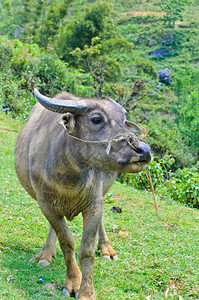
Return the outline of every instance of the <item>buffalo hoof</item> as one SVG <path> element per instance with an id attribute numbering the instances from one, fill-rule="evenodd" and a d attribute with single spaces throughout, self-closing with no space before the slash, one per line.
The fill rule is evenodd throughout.
<path id="1" fill-rule="evenodd" d="M 63 295 L 67 297 L 72 297 L 78 299 L 77 296 L 78 292 L 80 289 L 81 282 L 82 278 L 82 275 L 79 269 L 77 263 L 73 264 L 73 267 L 67 275 L 66 281 L 64 285 L 63 291 Z"/>
<path id="2" fill-rule="evenodd" d="M 39 265 L 43 267 L 51 265 L 51 264 L 48 260 L 44 259 L 42 259 L 38 261 L 38 265 Z"/>
<path id="3" fill-rule="evenodd" d="M 63 296 L 71 298 L 70 297 L 72 296 L 68 289 L 66 288 L 64 288 L 63 291 Z M 75 296 L 75 298 L 76 298 L 76 297 Z"/>
<path id="4" fill-rule="evenodd" d="M 117 255 L 113 256 L 112 259 L 116 261 L 117 260 L 119 259 Z"/>
<path id="5" fill-rule="evenodd" d="M 83 300 L 96 300 L 96 298 L 94 297 L 89 297 L 91 296 L 87 297 L 84 296 L 76 299 Z"/>
<path id="6" fill-rule="evenodd" d="M 118 257 L 114 249 L 113 249 L 109 240 L 108 240 L 104 243 L 102 243 L 98 244 L 98 250 L 100 250 L 100 256 L 103 258 L 101 259 L 108 260 L 112 259 L 114 260 L 118 260 Z"/>
<path id="7" fill-rule="evenodd" d="M 68 289 L 64 288 L 63 291 L 63 296 L 68 297 L 70 297 L 70 293 L 69 293 Z"/>
<path id="8" fill-rule="evenodd" d="M 111 259 L 110 256 L 106 255 L 104 255 L 103 254 L 102 259 L 106 260 L 110 260 Z"/>
<path id="9" fill-rule="evenodd" d="M 52 261 L 52 258 L 56 258 L 56 253 L 55 249 L 47 248 L 47 247 L 45 248 L 40 252 L 34 256 L 34 258 L 38 263 L 41 266 L 47 266 L 51 265 Z"/>
<path id="10" fill-rule="evenodd" d="M 77 298 L 79 300 L 96 300 L 95 293 L 94 294 L 87 296 L 83 295 L 79 295 L 78 293 Z"/>
<path id="11" fill-rule="evenodd" d="M 76 298 L 74 299 L 79 299 L 77 297 L 77 293 L 72 292 L 71 294 L 67 288 L 63 288 L 63 296 L 71 298 L 70 297 Z"/>
<path id="12" fill-rule="evenodd" d="M 111 257 L 107 255 L 103 255 L 102 258 L 102 259 L 107 260 L 111 260 L 111 258 L 116 261 L 117 259 L 118 261 L 118 257 L 119 256 L 115 255 Z"/>

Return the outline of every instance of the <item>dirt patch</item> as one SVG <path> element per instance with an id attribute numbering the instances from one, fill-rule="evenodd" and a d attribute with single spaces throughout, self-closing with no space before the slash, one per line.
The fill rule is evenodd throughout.
<path id="1" fill-rule="evenodd" d="M 148 136 L 148 129 L 144 127 L 141 127 L 142 132 L 141 133 L 139 137 L 142 139 L 146 139 Z"/>
<path id="2" fill-rule="evenodd" d="M 160 17 L 165 15 L 167 13 L 163 12 L 159 12 L 147 11 L 137 11 L 133 12 L 125 12 L 121 14 L 126 15 L 141 16 L 146 16 L 151 15 L 160 16 Z"/>
<path id="3" fill-rule="evenodd" d="M 155 16 L 162 17 L 166 15 L 166 12 L 162 12 L 148 11 L 128 11 L 130 12 L 126 12 L 122 13 L 122 15 L 137 16 Z M 174 23 L 177 25 L 182 23 L 182 21 L 178 20 Z"/>

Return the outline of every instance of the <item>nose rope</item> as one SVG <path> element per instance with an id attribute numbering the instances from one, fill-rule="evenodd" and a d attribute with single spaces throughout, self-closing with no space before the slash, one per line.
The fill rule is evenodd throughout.
<path id="1" fill-rule="evenodd" d="M 112 140 L 108 141 L 110 140 L 93 141 L 85 140 L 74 136 L 70 134 L 66 131 L 65 130 L 66 135 L 71 138 L 77 141 L 88 144 L 108 144 L 105 151 L 106 151 L 107 155 L 109 155 L 111 148 L 112 144 L 114 143 L 114 144 L 120 141 L 125 140 L 127 141 L 128 145 L 136 151 L 137 151 L 137 148 L 131 143 L 134 142 L 138 142 L 138 140 L 141 140 L 136 137 L 132 135 L 119 135 L 115 136 Z"/>
<path id="2" fill-rule="evenodd" d="M 109 143 L 107 144 L 112 143 L 117 143 L 119 141 L 127 139 L 128 136 L 122 135 L 115 136 L 111 141 L 107 140 L 95 141 L 85 140 L 74 136 L 70 134 L 66 131 L 65 130 L 66 135 L 80 142 L 91 144 L 96 144 Z M 130 136 L 129 137 L 130 139 Z"/>
<path id="3" fill-rule="evenodd" d="M 137 148 L 132 144 L 131 140 L 132 138 L 131 137 L 127 137 L 126 140 L 130 147 L 134 149 L 136 152 L 137 150 Z"/>
<path id="4" fill-rule="evenodd" d="M 93 141 L 85 140 L 74 136 L 68 133 L 66 129 L 65 128 L 65 133 L 68 137 L 80 142 L 90 144 L 107 144 L 106 150 L 105 151 L 107 154 L 108 156 L 110 153 L 111 147 L 113 143 L 116 143 L 123 140 L 127 140 L 126 141 L 130 147 L 134 149 L 134 151 L 137 151 L 137 148 L 131 143 L 137 143 L 135 142 L 141 141 L 148 145 L 149 147 L 149 145 L 147 142 L 140 138 L 131 134 L 121 135 L 117 135 L 111 140 Z M 53 129 L 53 131 L 58 127 L 59 123 L 57 121 Z M 46 137 L 43 142 L 46 140 L 47 136 Z"/>
<path id="5" fill-rule="evenodd" d="M 111 140 L 92 141 L 82 139 L 74 136 L 70 134 L 69 134 L 67 130 L 65 130 L 65 132 L 68 137 L 80 142 L 90 144 L 108 144 L 105 151 L 106 151 L 107 155 L 109 155 L 111 148 L 112 144 L 115 143 L 120 142 L 118 141 L 126 140 L 126 141 L 131 148 L 133 148 L 134 151 L 137 151 L 137 148 L 132 144 L 140 141 L 141 141 L 147 144 L 148 146 L 148 143 L 134 135 L 132 135 L 132 133 L 124 135 L 117 135 Z M 59 124 L 58 122 L 57 125 Z"/>

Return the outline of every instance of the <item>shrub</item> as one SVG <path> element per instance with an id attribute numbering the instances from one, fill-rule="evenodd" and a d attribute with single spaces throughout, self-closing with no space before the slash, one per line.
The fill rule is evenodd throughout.
<path id="1" fill-rule="evenodd" d="M 0 76 L 0 87 L 1 103 L 9 107 L 13 116 L 21 116 L 26 119 L 30 112 L 31 108 L 35 103 L 35 98 L 32 94 L 34 87 L 37 85 L 41 92 L 53 97 L 57 93 L 63 90 L 74 93 L 79 95 L 92 96 L 91 81 L 91 76 L 79 70 L 69 70 L 67 63 L 62 61 L 49 49 L 46 51 L 40 51 L 37 45 L 31 45 L 25 44 L 17 40 L 11 41 L 1 37 L 0 40 L 1 43 L 0 50 L 2 50 L 0 54 L 0 67 L 1 71 Z"/>
<path id="2" fill-rule="evenodd" d="M 105 1 L 97 1 L 96 3 L 92 3 L 86 8 L 85 12 L 77 15 L 75 19 L 66 26 L 62 31 L 58 40 L 57 47 L 57 52 L 65 61 L 69 61 L 73 60 L 70 52 L 78 48 L 83 49 L 85 45 L 90 46 L 93 38 L 97 36 L 105 40 L 111 38 L 114 34 L 114 27 L 112 21 L 110 17 L 111 13 L 111 9 L 109 4 Z"/>
<path id="3" fill-rule="evenodd" d="M 161 193 L 167 194 L 173 199 L 181 202 L 191 207 L 199 208 L 199 174 L 196 169 L 191 169 L 185 168 L 181 170 L 180 168 L 174 173 L 171 172 L 171 167 L 175 162 L 173 158 L 169 155 L 165 155 L 162 160 L 155 156 L 154 159 L 146 168 L 146 170 L 136 174 L 123 174 L 117 179 L 126 184 L 131 185 L 139 189 L 151 190 L 151 188 L 148 173 L 150 171 L 151 176 L 154 189 Z"/>
<path id="4" fill-rule="evenodd" d="M 187 168 L 182 169 L 184 170 L 178 170 L 178 171 L 166 184 L 166 189 L 167 191 L 171 196 L 174 200 L 177 200 L 188 205 L 192 207 L 199 207 L 199 173 L 195 171 L 193 171 Z"/>
<path id="5" fill-rule="evenodd" d="M 171 156 L 166 154 L 163 159 L 159 159 L 158 157 L 154 157 L 154 159 L 148 166 L 147 164 L 146 170 L 136 174 L 123 174 L 120 178 L 121 181 L 133 186 L 139 189 L 145 189 L 150 190 L 151 188 L 148 176 L 148 172 L 150 171 L 151 176 L 153 185 L 155 190 L 159 185 L 161 185 L 165 182 L 170 178 L 170 171 L 169 171 L 171 166 L 175 161 Z"/>
<path id="6" fill-rule="evenodd" d="M 179 129 L 184 139 L 187 143 L 192 151 L 194 155 L 199 155 L 199 120 L 198 116 L 199 112 L 199 87 L 192 92 L 184 99 L 182 107 L 178 109 L 178 116 L 177 120 Z"/>
<path id="7" fill-rule="evenodd" d="M 172 172 L 179 168 L 189 167 L 195 164 L 196 159 L 191 152 L 191 151 L 181 133 L 178 126 L 174 122 L 163 119 L 159 118 L 161 117 L 156 117 L 156 123 L 152 118 L 147 125 L 150 135 L 147 140 L 154 152 L 157 156 L 162 157 L 168 152 L 175 160 L 175 162 L 172 166 Z M 185 154 L 186 151 L 186 156 Z"/>

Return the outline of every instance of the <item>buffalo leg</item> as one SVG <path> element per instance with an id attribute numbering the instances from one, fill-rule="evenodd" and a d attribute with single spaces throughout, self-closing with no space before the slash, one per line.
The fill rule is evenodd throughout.
<path id="1" fill-rule="evenodd" d="M 79 293 L 78 294 L 78 299 L 85 300 L 95 300 L 95 293 L 93 285 L 93 270 L 95 255 L 95 243 L 97 234 L 102 217 L 102 200 L 101 203 L 94 204 L 88 209 L 86 213 L 83 213 L 83 235 L 79 251 L 79 259 L 82 271 L 82 280 Z"/>
<path id="2" fill-rule="evenodd" d="M 50 226 L 49 231 L 45 245 L 43 248 L 41 252 L 35 255 L 35 259 L 38 260 L 38 264 L 42 266 L 47 266 L 51 264 L 52 262 L 52 257 L 56 258 L 56 251 L 55 247 L 56 239 L 57 237 L 55 232 L 51 225 Z"/>
<path id="3" fill-rule="evenodd" d="M 72 295 L 76 295 L 80 288 L 81 278 L 81 273 L 77 264 L 75 257 L 75 245 L 73 236 L 69 229 L 67 225 L 64 217 L 58 217 L 55 213 L 54 214 L 52 209 L 46 208 L 48 207 L 44 204 L 43 206 L 43 202 L 39 202 L 40 207 L 45 216 L 46 217 L 53 228 L 58 238 L 60 245 L 61 248 L 64 255 L 66 266 L 66 279 L 63 292 L 65 296 L 69 297 Z"/>
<path id="4" fill-rule="evenodd" d="M 104 227 L 103 221 L 102 219 L 100 224 L 99 231 L 99 237 L 98 246 L 98 250 L 100 250 L 100 254 L 103 259 L 111 260 L 110 259 L 111 257 L 113 260 L 117 260 L 118 258 L 118 257 L 115 251 L 112 247 L 110 242 L 108 238 Z"/>

